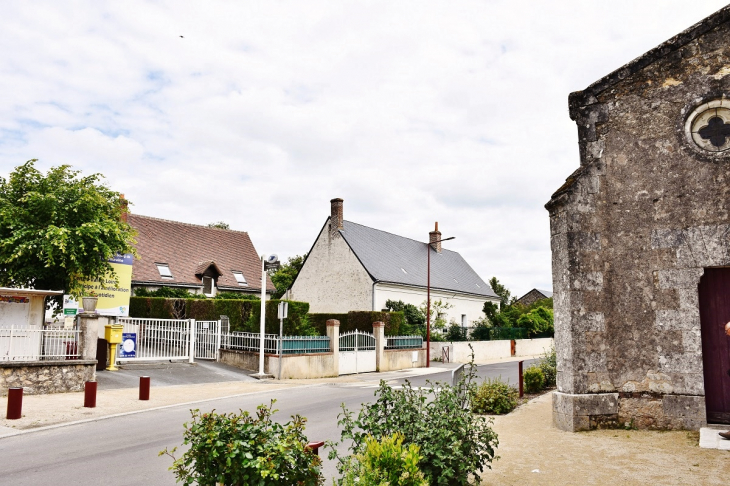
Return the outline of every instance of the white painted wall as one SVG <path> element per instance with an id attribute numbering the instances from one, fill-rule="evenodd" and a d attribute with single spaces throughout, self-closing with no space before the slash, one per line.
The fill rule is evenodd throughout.
<path id="1" fill-rule="evenodd" d="M 331 239 L 329 232 L 329 219 L 310 252 L 304 265 L 291 289 L 290 296 L 292 300 L 308 302 L 312 313 L 321 313 L 325 312 L 340 313 L 356 310 L 372 310 L 372 280 L 340 234 Z"/>
<path id="2" fill-rule="evenodd" d="M 472 296 L 431 289 L 431 303 L 440 300 L 454 306 L 447 310 L 447 323 L 453 318 L 461 326 L 462 313 L 466 315 L 469 327 L 474 320 L 483 317 L 483 304 L 488 300 L 498 303 L 499 299 L 489 299 L 485 297 Z M 404 287 L 391 284 L 379 284 L 375 285 L 375 310 L 385 309 L 386 300 L 402 301 L 420 308 L 427 298 L 427 293 L 425 288 Z"/>

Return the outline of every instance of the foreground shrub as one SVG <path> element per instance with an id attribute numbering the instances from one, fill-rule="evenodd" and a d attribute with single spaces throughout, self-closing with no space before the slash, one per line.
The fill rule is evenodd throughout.
<path id="1" fill-rule="evenodd" d="M 491 428 L 491 419 L 471 414 L 471 399 L 476 387 L 474 380 L 476 369 L 472 360 L 456 386 L 441 383 L 435 384 L 428 382 L 432 387 L 413 389 L 407 380 L 401 389 L 393 389 L 382 379 L 376 394 L 376 403 L 364 404 L 357 417 L 343 405 L 338 423 L 342 427 L 341 440 L 350 439 L 349 449 L 353 455 L 364 454 L 369 435 L 380 441 L 398 431 L 403 435 L 403 445 L 416 444 L 420 449 L 421 458 L 418 465 L 430 485 L 466 485 L 471 479 L 477 484 L 482 480 L 479 473 L 490 467 L 498 442 L 497 435 Z M 329 443 L 331 459 L 339 458 L 338 468 L 341 474 L 345 472 L 349 459 L 339 457 L 336 449 L 337 443 Z"/>
<path id="2" fill-rule="evenodd" d="M 287 486 L 292 485 L 313 486 L 322 484 L 321 461 L 313 452 L 306 450 L 307 440 L 303 433 L 306 419 L 295 414 L 290 421 L 283 425 L 272 421 L 271 417 L 275 412 L 272 399 L 271 406 L 259 405 L 255 418 L 246 411 L 237 414 L 202 413 L 198 410 L 191 410 L 192 422 L 184 424 L 185 429 L 183 444 L 191 446 L 179 459 L 174 456 L 176 449 L 160 451 L 160 455 L 167 454 L 175 460 L 171 468 L 178 481 L 188 485 L 194 484 L 212 486 L 218 483 L 233 485 Z"/>
<path id="3" fill-rule="evenodd" d="M 365 449 L 363 453 L 351 456 L 346 466 L 346 472 L 342 482 L 343 486 L 427 486 L 428 484 L 418 466 L 420 460 L 419 447 L 413 443 L 403 447 L 404 435 L 397 432 L 389 437 L 385 437 L 380 441 L 371 436 L 367 436 L 365 440 Z"/>
<path id="4" fill-rule="evenodd" d="M 537 366 L 531 366 L 525 370 L 523 375 L 524 385 L 524 391 L 531 394 L 534 393 L 538 393 L 544 389 L 545 385 L 545 378 L 543 373 L 541 369 Z"/>
<path id="5" fill-rule="evenodd" d="M 472 399 L 472 409 L 475 413 L 484 414 L 506 414 L 517 408 L 519 391 L 514 387 L 504 382 L 499 378 L 493 379 L 486 379 L 476 390 Z"/>
<path id="6" fill-rule="evenodd" d="M 549 388 L 556 386 L 557 364 L 556 361 L 556 352 L 554 346 L 540 358 L 537 366 L 542 370 L 545 380 L 544 387 Z"/>

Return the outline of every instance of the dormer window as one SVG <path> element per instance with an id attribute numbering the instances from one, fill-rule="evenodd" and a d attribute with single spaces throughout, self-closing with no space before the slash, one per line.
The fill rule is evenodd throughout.
<path id="1" fill-rule="evenodd" d="M 209 297 L 213 297 L 215 294 L 214 278 L 205 276 L 202 278 L 203 288 L 203 294 Z"/>
<path id="2" fill-rule="evenodd" d="M 164 278 L 172 279 L 173 277 L 168 264 L 164 263 L 156 263 L 156 266 L 161 277 Z"/>
<path id="3" fill-rule="evenodd" d="M 244 276 L 242 272 L 236 271 L 232 271 L 234 277 L 237 282 L 240 286 L 248 286 L 248 285 Z"/>

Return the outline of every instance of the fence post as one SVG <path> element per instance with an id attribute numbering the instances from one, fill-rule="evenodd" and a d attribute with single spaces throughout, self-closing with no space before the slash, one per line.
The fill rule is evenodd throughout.
<path id="1" fill-rule="evenodd" d="M 384 351 L 386 343 L 386 339 L 384 335 L 384 322 L 378 321 L 373 323 L 373 332 L 375 339 L 376 343 L 376 371 L 383 371 L 381 368 L 383 364 Z"/>
<path id="2" fill-rule="evenodd" d="M 326 333 L 330 341 L 330 349 L 333 354 L 333 376 L 339 376 L 339 330 L 340 322 L 334 319 L 326 320 Z"/>
<path id="3" fill-rule="evenodd" d="M 194 363 L 195 350 L 196 332 L 197 332 L 195 319 L 190 319 L 189 322 L 189 363 Z"/>
<path id="4" fill-rule="evenodd" d="M 97 345 L 99 337 L 99 315 L 95 313 L 83 313 L 78 316 L 79 336 L 78 353 L 81 359 L 88 360 L 92 360 L 97 358 Z"/>
<path id="5" fill-rule="evenodd" d="M 218 320 L 217 332 L 216 345 L 215 358 L 216 362 L 219 361 L 219 351 L 221 347 L 222 324 L 222 320 Z"/>

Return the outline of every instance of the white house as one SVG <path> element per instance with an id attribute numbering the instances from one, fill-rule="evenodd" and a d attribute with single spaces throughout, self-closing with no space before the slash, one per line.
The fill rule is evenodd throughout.
<path id="1" fill-rule="evenodd" d="M 308 254 L 302 268 L 290 289 L 290 299 L 309 302 L 311 313 L 344 313 L 350 311 L 384 309 L 387 300 L 403 301 L 420 307 L 426 299 L 428 250 L 430 254 L 431 302 L 440 300 L 453 306 L 446 312 L 447 321 L 455 320 L 461 326 L 471 326 L 472 321 L 483 316 L 482 308 L 486 300 L 499 304 L 499 298 L 457 252 L 442 249 L 438 227 L 430 233 L 430 244 L 403 237 L 343 220 L 343 199 L 332 199 L 331 213 Z"/>

